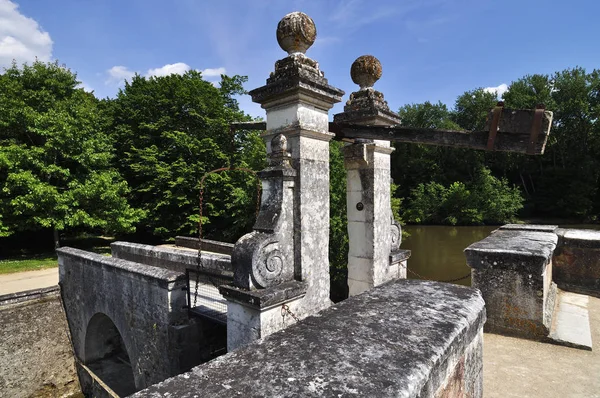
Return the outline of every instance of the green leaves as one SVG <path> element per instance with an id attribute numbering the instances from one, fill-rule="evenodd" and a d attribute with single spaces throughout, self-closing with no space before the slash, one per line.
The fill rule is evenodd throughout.
<path id="1" fill-rule="evenodd" d="M 504 179 L 498 179 L 491 175 L 489 169 L 481 168 L 473 181 L 467 184 L 460 182 L 454 182 L 446 187 L 435 182 L 421 183 L 412 191 L 403 214 L 408 222 L 420 224 L 477 225 L 482 224 L 499 224 L 511 221 L 522 207 L 523 199 L 518 188 L 512 186 Z"/>
<path id="2" fill-rule="evenodd" d="M 245 92 L 242 85 L 246 78 L 238 76 L 222 76 L 220 88 L 204 80 L 199 72 L 190 71 L 185 74 L 146 78 L 137 75 L 120 91 L 116 99 L 106 103 L 112 123 L 109 132 L 114 139 L 117 156 L 114 162 L 132 189 L 129 200 L 142 208 L 146 215 L 142 222 L 143 230 L 162 237 L 172 237 L 178 234 L 196 234 L 198 221 L 200 181 L 208 171 L 228 166 L 249 167 L 259 170 L 264 166 L 265 153 L 262 141 L 255 132 L 240 132 L 234 137 L 229 131 L 228 124 L 233 121 L 251 120 L 238 107 L 234 95 Z M 251 228 L 256 204 L 255 177 L 240 172 L 229 172 L 207 178 L 205 190 L 206 205 L 204 212 L 205 236 L 233 241 Z"/>
<path id="3" fill-rule="evenodd" d="M 0 205 L 0 232 L 5 236 L 21 231 L 53 228 L 60 230 L 76 227 L 98 228 L 109 232 L 130 231 L 143 213 L 130 207 L 126 199 L 128 191 L 127 185 L 116 171 L 109 166 L 113 156 L 112 142 L 103 130 L 107 122 L 98 108 L 98 102 L 93 96 L 76 87 L 78 83 L 74 74 L 57 63 L 36 62 L 19 68 L 15 64 L 0 76 Z"/>

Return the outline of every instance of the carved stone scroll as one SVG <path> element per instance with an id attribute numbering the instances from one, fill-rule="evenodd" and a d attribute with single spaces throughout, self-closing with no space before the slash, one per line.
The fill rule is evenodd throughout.
<path id="1" fill-rule="evenodd" d="M 271 152 L 269 156 L 269 166 L 265 169 L 258 173 L 262 181 L 263 188 L 259 215 L 254 226 L 254 231 L 244 236 L 236 242 L 232 256 L 232 263 L 234 270 L 234 283 L 236 287 L 249 290 L 261 289 L 280 284 L 293 279 L 294 275 L 293 211 L 294 181 L 297 172 L 290 166 L 290 155 L 287 151 L 287 138 L 280 133 L 271 140 Z"/>

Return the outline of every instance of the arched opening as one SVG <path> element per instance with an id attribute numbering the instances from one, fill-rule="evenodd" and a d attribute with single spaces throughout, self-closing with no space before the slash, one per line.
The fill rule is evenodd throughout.
<path id="1" fill-rule="evenodd" d="M 120 333 L 115 325 L 109 317 L 101 313 L 97 313 L 91 319 L 88 325 L 85 340 L 85 354 L 84 363 L 89 368 L 107 385 L 116 393 L 120 396 L 127 396 L 137 391 L 135 387 L 133 372 L 127 350 Z"/>

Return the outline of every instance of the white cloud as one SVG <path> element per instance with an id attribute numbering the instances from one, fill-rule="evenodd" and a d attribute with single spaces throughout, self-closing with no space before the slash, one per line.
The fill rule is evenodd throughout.
<path id="1" fill-rule="evenodd" d="M 21 14 L 18 9 L 18 5 L 9 0 L 0 0 L 0 67 L 9 67 L 14 59 L 18 64 L 25 62 L 33 62 L 36 58 L 45 62 L 51 60 L 53 42 L 49 34 L 42 29 L 36 21 Z"/>
<path id="2" fill-rule="evenodd" d="M 200 71 L 202 74 L 203 78 L 216 77 L 220 77 L 222 73 L 223 74 L 226 74 L 226 70 L 223 66 L 218 68 L 208 68 Z"/>
<path id="3" fill-rule="evenodd" d="M 120 86 L 126 80 L 130 80 L 136 73 L 123 66 L 114 66 L 107 71 L 108 77 L 105 82 L 107 85 Z"/>
<path id="4" fill-rule="evenodd" d="M 94 92 L 94 89 L 86 83 L 81 81 L 77 87 L 77 88 L 81 88 L 85 90 L 87 92 Z"/>
<path id="5" fill-rule="evenodd" d="M 147 71 L 145 75 L 147 77 L 161 77 L 176 74 L 181 75 L 192 69 L 189 65 L 179 62 L 180 63 L 168 64 L 158 68 L 152 68 Z M 125 80 L 130 80 L 137 73 L 124 66 L 114 66 L 106 72 L 108 76 L 105 82 L 107 85 L 116 86 L 122 85 Z M 214 80 L 227 72 L 224 67 L 219 67 L 217 68 L 208 68 L 203 70 L 199 70 L 205 80 L 210 81 L 213 85 L 218 86 L 218 81 Z"/>
<path id="6" fill-rule="evenodd" d="M 167 76 L 172 74 L 176 74 L 181 75 L 185 73 L 191 69 L 189 65 L 179 62 L 180 63 L 167 64 L 159 68 L 149 69 L 146 75 L 147 77 L 154 76 L 160 77 L 161 76 Z"/>
<path id="7" fill-rule="evenodd" d="M 508 85 L 504 83 L 496 87 L 488 87 L 484 88 L 484 92 L 495 93 L 500 99 L 504 93 L 508 90 Z"/>

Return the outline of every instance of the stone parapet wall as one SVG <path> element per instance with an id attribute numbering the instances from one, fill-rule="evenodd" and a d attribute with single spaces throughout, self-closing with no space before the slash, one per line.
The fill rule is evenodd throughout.
<path id="1" fill-rule="evenodd" d="M 139 244 L 127 242 L 115 242 L 111 244 L 112 257 L 117 258 L 181 273 L 185 273 L 187 269 L 195 269 L 198 265 L 198 261 L 197 252 L 190 251 L 157 246 Z M 229 255 L 214 253 L 208 253 L 202 252 L 202 266 L 203 270 L 211 272 L 215 274 L 229 277 L 233 277 L 233 271 L 231 263 L 231 258 Z"/>
<path id="2" fill-rule="evenodd" d="M 355 296 L 285 329 L 196 368 L 137 393 L 134 397 L 193 397 L 197 395 L 227 397 L 263 397 L 268 396 L 291 397 L 301 396 L 312 397 L 330 396 L 423 397 L 456 396 L 482 397 L 482 330 L 485 319 L 484 303 L 479 292 L 474 289 L 448 284 L 425 281 L 399 280 L 375 288 L 363 294 Z"/>
<path id="3" fill-rule="evenodd" d="M 88 348 L 91 321 L 99 316 L 108 317 L 120 334 L 132 367 L 136 388 L 141 389 L 179 373 L 198 363 L 198 352 L 197 325 L 189 320 L 186 305 L 186 274 L 66 247 L 57 250 L 59 266 L 59 278 L 75 354 L 85 365 L 90 359 Z"/>
<path id="4" fill-rule="evenodd" d="M 234 244 L 206 239 L 202 239 L 202 251 L 212 252 L 217 253 L 231 255 L 233 251 Z M 181 236 L 175 236 L 175 245 L 177 246 L 189 248 L 194 249 L 198 249 L 198 238 Z"/>
<path id="5" fill-rule="evenodd" d="M 600 297 L 600 231 L 559 228 L 555 231 L 558 237 L 558 243 L 552 260 L 554 268 L 553 272 L 554 280 L 561 289 Z"/>

